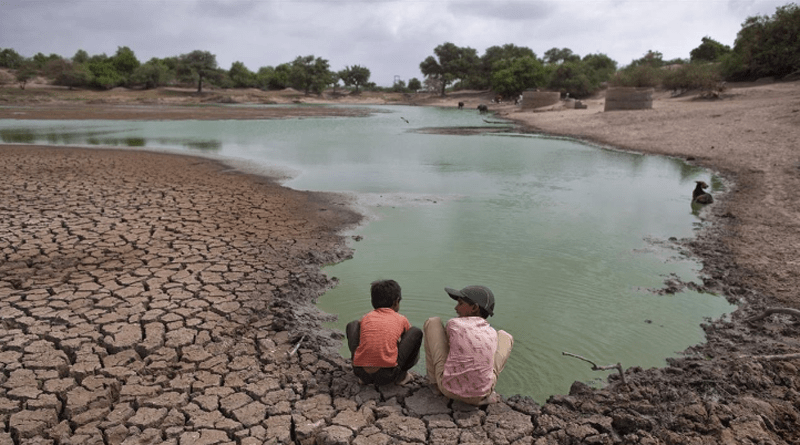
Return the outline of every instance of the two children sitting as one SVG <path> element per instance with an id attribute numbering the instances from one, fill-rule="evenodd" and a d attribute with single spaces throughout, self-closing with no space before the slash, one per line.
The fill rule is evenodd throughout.
<path id="1" fill-rule="evenodd" d="M 361 320 L 349 323 L 346 328 L 348 345 L 351 352 L 354 372 L 363 383 L 381 385 L 392 383 L 403 384 L 411 380 L 410 369 L 417 363 L 424 332 L 427 376 L 434 389 L 449 398 L 478 406 L 500 400 L 494 390 L 498 376 L 504 367 L 513 346 L 513 337 L 505 331 L 496 331 L 486 320 L 494 311 L 494 295 L 486 286 L 468 286 L 460 290 L 444 288 L 448 295 L 457 302 L 455 309 L 458 317 L 449 320 L 445 327 L 439 317 L 431 317 L 424 323 L 423 330 L 411 326 L 406 318 L 398 313 L 401 294 L 400 285 L 393 280 L 379 280 L 371 284 L 372 303 L 374 310 L 363 316 Z"/>

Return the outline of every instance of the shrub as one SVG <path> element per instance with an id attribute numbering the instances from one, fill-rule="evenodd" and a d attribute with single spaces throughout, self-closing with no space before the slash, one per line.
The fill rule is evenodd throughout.
<path id="1" fill-rule="evenodd" d="M 622 87 L 655 87 L 661 84 L 661 81 L 664 71 L 649 65 L 642 65 L 638 66 L 630 66 L 617 72 L 615 76 L 609 81 L 610 85 Z"/>
<path id="2" fill-rule="evenodd" d="M 662 78 L 662 84 L 665 88 L 677 91 L 685 91 L 697 89 L 704 91 L 717 91 L 722 78 L 720 74 L 720 69 L 718 64 L 703 63 L 691 63 L 682 65 L 677 69 L 664 71 Z"/>

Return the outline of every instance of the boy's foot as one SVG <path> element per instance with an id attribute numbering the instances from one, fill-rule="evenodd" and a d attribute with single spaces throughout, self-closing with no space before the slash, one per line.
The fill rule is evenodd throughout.
<path id="1" fill-rule="evenodd" d="M 480 405 L 484 405 L 493 404 L 497 403 L 501 401 L 501 396 L 497 393 L 493 391 L 490 395 L 486 396 L 480 403 Z"/>
<path id="2" fill-rule="evenodd" d="M 436 383 L 432 383 L 428 385 L 431 391 L 434 395 L 438 396 L 442 395 L 442 392 L 439 390 L 438 385 L 434 384 Z"/>
<path id="3" fill-rule="evenodd" d="M 408 383 L 413 380 L 413 376 L 410 372 L 406 372 L 403 377 L 396 382 L 397 385 L 402 386 Z"/>

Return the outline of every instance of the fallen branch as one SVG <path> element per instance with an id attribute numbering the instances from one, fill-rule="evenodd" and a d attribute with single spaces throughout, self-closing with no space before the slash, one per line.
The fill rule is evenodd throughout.
<path id="1" fill-rule="evenodd" d="M 298 350 L 306 335 L 304 334 L 298 342 L 294 347 L 288 354 L 288 356 L 291 356 L 295 354 Z"/>
<path id="2" fill-rule="evenodd" d="M 623 369 L 620 363 L 614 364 L 616 365 L 599 366 L 590 360 L 578 355 L 566 352 L 562 352 L 562 355 L 570 356 L 587 362 L 593 365 L 591 369 L 595 371 L 602 370 L 611 370 L 616 369 L 620 376 L 621 380 L 623 384 L 627 385 Z"/>
<path id="3" fill-rule="evenodd" d="M 800 310 L 793 309 L 789 308 L 768 308 L 761 314 L 750 318 L 745 320 L 747 322 L 751 322 L 760 320 L 777 313 L 791 315 L 799 319 L 800 319 Z"/>
<path id="4" fill-rule="evenodd" d="M 781 360 L 785 360 L 800 359 L 800 353 L 794 353 L 792 354 L 768 355 L 759 356 L 745 355 L 741 355 L 737 357 L 740 359 L 745 359 L 749 358 L 757 360 L 776 361 Z"/>

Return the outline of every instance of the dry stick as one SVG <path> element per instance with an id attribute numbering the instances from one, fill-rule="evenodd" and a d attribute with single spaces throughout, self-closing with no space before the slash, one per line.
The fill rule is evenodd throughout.
<path id="1" fill-rule="evenodd" d="M 779 313 L 791 315 L 795 317 L 800 318 L 800 310 L 793 309 L 789 308 L 768 308 L 761 314 L 750 318 L 745 320 L 747 322 L 751 322 L 760 320 L 765 318 L 773 314 Z"/>
<path id="2" fill-rule="evenodd" d="M 600 366 L 597 365 L 593 362 L 581 356 L 574 354 L 566 352 L 562 352 L 562 356 L 563 355 L 574 357 L 592 364 L 592 370 L 609 370 L 616 369 L 620 376 L 621 380 L 624 385 L 628 385 L 627 384 L 622 367 L 620 363 L 614 365 Z"/>
<path id="3" fill-rule="evenodd" d="M 753 359 L 771 361 L 785 360 L 798 359 L 800 358 L 800 353 L 795 353 L 791 354 L 771 355 L 756 356 L 748 355 L 741 355 L 737 357 L 740 359 L 751 358 Z"/>
<path id="4" fill-rule="evenodd" d="M 291 356 L 295 354 L 298 350 L 302 342 L 305 338 L 305 333 L 294 347 L 289 353 L 288 355 Z"/>

